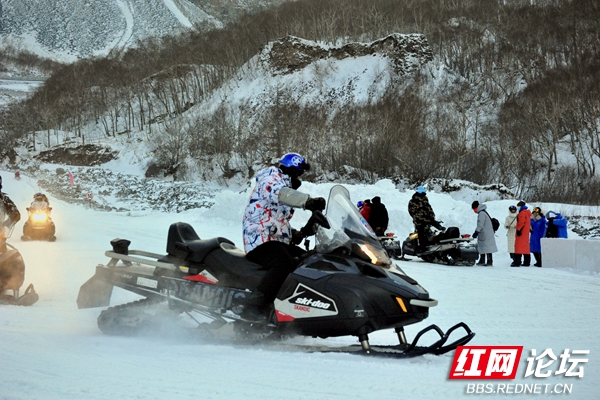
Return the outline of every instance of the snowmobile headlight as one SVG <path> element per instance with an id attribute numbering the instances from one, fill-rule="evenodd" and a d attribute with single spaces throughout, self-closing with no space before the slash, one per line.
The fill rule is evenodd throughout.
<path id="1" fill-rule="evenodd" d="M 36 222 L 45 222 L 48 218 L 47 214 L 43 213 L 36 213 L 32 214 L 32 220 Z"/>
<path id="2" fill-rule="evenodd" d="M 358 247 L 362 253 L 361 256 L 366 259 L 369 259 L 372 264 L 380 266 L 390 266 L 392 263 L 390 259 L 384 249 L 376 247 L 368 243 L 358 243 Z"/>

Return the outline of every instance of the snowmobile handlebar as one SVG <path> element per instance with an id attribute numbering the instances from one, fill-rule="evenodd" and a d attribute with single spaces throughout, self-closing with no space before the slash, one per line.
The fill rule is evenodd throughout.
<path id="1" fill-rule="evenodd" d="M 301 232 L 306 236 L 310 236 L 314 235 L 318 226 L 321 226 L 327 229 L 330 229 L 330 225 L 327 219 L 321 211 L 313 211 L 311 216 L 303 228 L 301 228 Z"/>

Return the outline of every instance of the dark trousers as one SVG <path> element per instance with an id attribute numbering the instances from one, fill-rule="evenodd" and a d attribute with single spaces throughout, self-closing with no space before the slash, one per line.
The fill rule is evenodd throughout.
<path id="1" fill-rule="evenodd" d="M 297 268 L 299 262 L 298 257 L 306 252 L 298 246 L 290 245 L 277 241 L 269 241 L 258 246 L 247 254 L 247 259 L 266 268 L 267 272 L 256 288 L 265 295 L 265 299 L 269 302 L 273 301 L 288 275 Z"/>
<path id="2" fill-rule="evenodd" d="M 535 258 L 536 262 L 535 265 L 539 267 L 542 267 L 542 256 L 540 252 L 534 252 L 533 254 Z"/>
<path id="3" fill-rule="evenodd" d="M 426 229 L 427 225 L 415 225 L 415 228 L 417 232 L 418 236 L 418 240 L 417 253 L 424 252 L 426 248 L 429 243 L 427 236 Z"/>

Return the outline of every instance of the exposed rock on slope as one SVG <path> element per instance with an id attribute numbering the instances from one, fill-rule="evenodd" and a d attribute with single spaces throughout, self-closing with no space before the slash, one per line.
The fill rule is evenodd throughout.
<path id="1" fill-rule="evenodd" d="M 344 46 L 331 48 L 293 36 L 287 36 L 273 43 L 263 51 L 262 60 L 270 65 L 275 71 L 285 74 L 301 69 L 318 60 L 330 58 L 340 60 L 350 57 L 359 57 L 379 54 L 390 59 L 395 70 L 399 73 L 408 73 L 432 60 L 433 54 L 424 35 L 416 34 L 403 34 L 395 33 L 371 43 L 350 43 Z"/>

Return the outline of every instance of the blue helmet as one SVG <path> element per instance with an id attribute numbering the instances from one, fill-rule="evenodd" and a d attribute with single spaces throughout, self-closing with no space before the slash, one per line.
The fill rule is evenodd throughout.
<path id="1" fill-rule="evenodd" d="M 426 193 L 426 188 L 423 186 L 418 186 L 416 189 L 416 193 L 422 194 Z"/>
<path id="2" fill-rule="evenodd" d="M 358 201 L 357 206 L 359 208 L 363 207 L 364 206 L 364 202 L 362 201 Z"/>
<path id="3" fill-rule="evenodd" d="M 310 165 L 303 156 L 296 153 L 288 153 L 283 155 L 279 162 L 279 167 L 286 173 L 291 173 L 292 175 L 299 176 L 303 174 L 306 171 L 310 170 Z"/>

